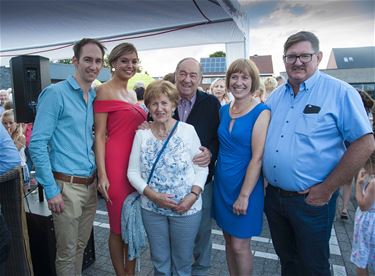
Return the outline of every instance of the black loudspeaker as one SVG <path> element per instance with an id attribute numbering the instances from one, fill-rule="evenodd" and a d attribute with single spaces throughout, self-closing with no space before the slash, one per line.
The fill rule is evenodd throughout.
<path id="1" fill-rule="evenodd" d="M 10 61 L 10 65 L 12 74 L 13 102 L 15 113 L 15 120 L 19 123 L 29 123 L 34 121 L 36 110 L 36 106 L 39 94 L 43 89 L 51 83 L 49 64 L 49 59 L 41 56 L 36 56 L 20 55 L 22 56 L 13 57 Z"/>
<path id="2" fill-rule="evenodd" d="M 48 208 L 46 201 L 40 203 L 37 193 L 31 193 L 25 199 L 25 205 L 27 222 L 30 241 L 30 247 L 32 263 L 33 265 L 34 275 L 39 276 L 55 276 L 56 274 L 55 264 L 56 248 L 56 243 L 54 230 L 53 219 L 50 211 Z M 85 250 L 84 253 L 82 270 L 83 270 L 90 266 L 95 260 L 95 252 L 94 235 L 92 230 L 91 235 Z"/>

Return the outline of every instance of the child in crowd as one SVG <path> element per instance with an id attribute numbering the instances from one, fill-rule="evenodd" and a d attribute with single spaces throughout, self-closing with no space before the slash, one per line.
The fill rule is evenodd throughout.
<path id="1" fill-rule="evenodd" d="M 375 154 L 372 155 L 364 167 L 359 172 L 356 183 L 356 199 L 358 203 L 358 207 L 355 214 L 354 231 L 351 260 L 357 267 L 357 275 L 369 275 L 368 268 L 375 270 L 375 174 Z"/>
<path id="2" fill-rule="evenodd" d="M 25 152 L 26 144 L 26 140 L 25 136 L 23 132 L 23 128 L 22 124 L 17 124 L 14 119 L 14 114 L 13 109 L 9 109 L 11 110 L 6 110 L 2 115 L 1 119 L 2 123 L 7 130 L 15 144 L 19 152 L 21 160 L 21 166 L 23 167 L 24 181 L 25 185 L 28 186 L 29 180 L 29 172 L 28 168 L 26 164 L 26 157 Z"/>

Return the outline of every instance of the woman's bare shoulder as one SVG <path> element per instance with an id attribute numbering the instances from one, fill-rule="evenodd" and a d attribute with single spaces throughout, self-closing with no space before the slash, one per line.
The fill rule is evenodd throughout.
<path id="1" fill-rule="evenodd" d="M 113 89 L 111 84 L 109 83 L 111 82 L 107 82 L 101 85 L 96 88 L 96 99 L 101 100 L 108 100 L 113 99 Z"/>

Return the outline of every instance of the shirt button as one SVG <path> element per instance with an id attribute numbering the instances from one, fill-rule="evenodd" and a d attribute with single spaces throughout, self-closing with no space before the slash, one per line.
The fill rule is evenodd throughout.
<path id="1" fill-rule="evenodd" d="M 285 137 L 283 136 L 285 135 L 281 135 L 281 138 Z"/>
<path id="2" fill-rule="evenodd" d="M 289 121 L 286 121 L 286 123 L 289 123 Z"/>
<path id="3" fill-rule="evenodd" d="M 276 150 L 276 152 L 279 152 L 279 150 Z"/>
<path id="4" fill-rule="evenodd" d="M 274 180 L 275 184 L 277 181 L 275 178 Z"/>
<path id="5" fill-rule="evenodd" d="M 292 109 L 294 109 L 294 106 L 291 106 Z"/>
<path id="6" fill-rule="evenodd" d="M 276 168 L 276 165 L 274 165 L 273 168 Z"/>

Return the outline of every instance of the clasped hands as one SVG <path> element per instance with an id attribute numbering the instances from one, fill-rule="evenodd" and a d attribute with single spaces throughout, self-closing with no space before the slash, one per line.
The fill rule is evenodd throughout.
<path id="1" fill-rule="evenodd" d="M 151 200 L 154 202 L 160 207 L 163 208 L 170 209 L 176 212 L 181 214 L 187 212 L 192 206 L 197 199 L 196 195 L 192 194 L 194 193 L 189 193 L 179 202 L 174 201 L 175 195 L 172 194 L 156 193 L 156 196 Z"/>

